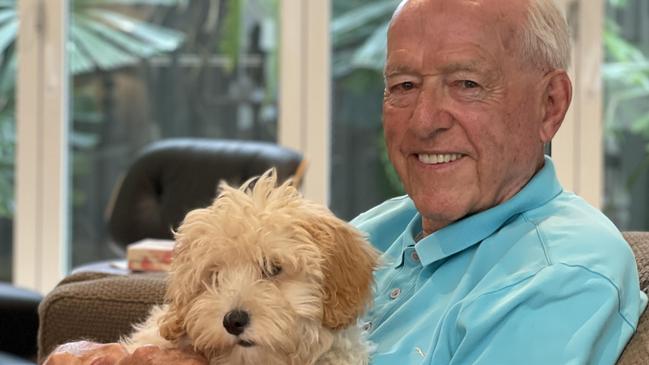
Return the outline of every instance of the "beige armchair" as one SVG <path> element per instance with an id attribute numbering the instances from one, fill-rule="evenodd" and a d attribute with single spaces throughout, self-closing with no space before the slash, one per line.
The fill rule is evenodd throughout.
<path id="1" fill-rule="evenodd" d="M 38 341 L 40 362 L 58 344 L 82 338 L 105 342 L 115 341 L 121 336 L 129 333 L 132 323 L 142 320 L 152 305 L 162 302 L 165 289 L 165 274 L 141 274 L 81 272 L 70 276 L 60 283 L 57 288 L 46 297 L 39 308 L 40 324 Z M 649 365 L 649 315 L 647 311 L 641 317 L 637 331 L 619 359 L 617 365 Z M 635 252 L 639 272 L 641 288 L 646 292 L 649 286 L 649 232 L 627 232 L 623 234 Z"/>
<path id="2" fill-rule="evenodd" d="M 649 310 L 645 310 L 638 324 L 637 330 L 618 361 L 616 365 L 644 365 L 649 364 Z M 625 232 L 624 236 L 634 251 L 638 268 L 641 289 L 648 294 L 649 284 L 649 232 Z"/>

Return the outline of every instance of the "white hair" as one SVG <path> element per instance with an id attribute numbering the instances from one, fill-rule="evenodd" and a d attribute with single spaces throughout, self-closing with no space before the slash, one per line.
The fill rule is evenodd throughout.
<path id="1" fill-rule="evenodd" d="M 529 4 L 527 8 L 527 18 L 519 37 L 520 50 L 524 58 L 535 65 L 542 67 L 549 67 L 553 69 L 566 69 L 570 66 L 571 52 L 570 37 L 567 23 L 564 17 L 555 4 L 553 0 L 528 0 Z M 393 14 L 391 23 L 395 18 L 409 0 L 402 0 Z"/>
<path id="2" fill-rule="evenodd" d="M 570 64 L 571 53 L 570 38 L 567 22 L 552 0 L 529 0 L 529 4 L 527 12 L 527 21 L 523 26 L 523 30 L 519 39 L 522 55 L 532 62 L 542 67 L 549 67 L 555 69 L 567 69 Z"/>

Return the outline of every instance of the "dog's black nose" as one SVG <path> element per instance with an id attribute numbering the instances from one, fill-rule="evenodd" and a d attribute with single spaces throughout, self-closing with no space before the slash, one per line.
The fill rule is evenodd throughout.
<path id="1" fill-rule="evenodd" d="M 250 320 L 249 315 L 246 311 L 238 310 L 234 310 L 227 313 L 224 317 L 223 321 L 223 325 L 227 331 L 229 333 L 236 336 L 241 334 L 248 325 Z"/>

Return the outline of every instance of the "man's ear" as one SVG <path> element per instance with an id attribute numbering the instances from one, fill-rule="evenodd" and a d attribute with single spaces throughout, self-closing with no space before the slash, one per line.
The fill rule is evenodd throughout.
<path id="1" fill-rule="evenodd" d="M 539 131 L 540 137 L 544 144 L 550 142 L 560 127 L 564 119 L 570 105 L 572 98 L 572 83 L 566 71 L 562 70 L 555 70 L 545 76 L 546 82 L 546 87 L 543 96 L 543 106 L 544 116 Z"/>

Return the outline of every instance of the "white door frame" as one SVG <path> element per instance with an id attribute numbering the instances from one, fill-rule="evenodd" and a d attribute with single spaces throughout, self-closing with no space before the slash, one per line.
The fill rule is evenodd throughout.
<path id="1" fill-rule="evenodd" d="M 603 0 L 555 0 L 564 11 L 570 21 L 573 44 L 572 65 L 569 71 L 574 89 L 572 105 L 561 128 L 552 143 L 552 155 L 555 162 L 560 181 L 566 190 L 574 191 L 596 207 L 602 209 L 604 189 L 603 170 L 604 169 L 601 65 L 603 60 L 602 35 L 605 9 Z"/>
<path id="2" fill-rule="evenodd" d="M 13 265 L 13 283 L 46 293 L 64 276 L 68 261 L 67 239 L 68 225 L 67 203 L 68 185 L 67 155 L 68 147 L 67 127 L 68 123 L 68 78 L 65 47 L 67 41 L 68 13 L 68 0 L 19 0 L 18 4 L 20 17 L 19 36 L 17 40 L 17 55 L 19 62 L 17 81 L 17 118 L 16 175 Z"/>
<path id="3" fill-rule="evenodd" d="M 306 1 L 302 0 L 280 0 L 280 30 L 279 108 L 280 112 L 278 138 L 279 144 L 301 151 L 309 164 L 302 189 L 307 198 L 327 205 L 329 201 L 330 180 L 331 110 L 330 96 L 331 90 L 331 64 L 330 26 L 331 0 Z"/>
<path id="4" fill-rule="evenodd" d="M 45 293 L 53 288 L 69 269 L 68 234 L 69 223 L 68 204 L 68 112 L 69 98 L 66 53 L 68 18 L 68 0 L 20 0 L 19 5 L 21 20 L 18 42 L 19 69 L 18 82 L 16 182 L 16 213 L 14 222 L 13 280 L 15 284 Z M 278 142 L 302 152 L 309 163 L 303 187 L 305 195 L 315 201 L 327 203 L 329 198 L 330 118 L 330 49 L 329 44 L 330 0 L 309 1 L 295 0 L 280 0 L 280 9 L 280 23 L 280 110 Z"/>

